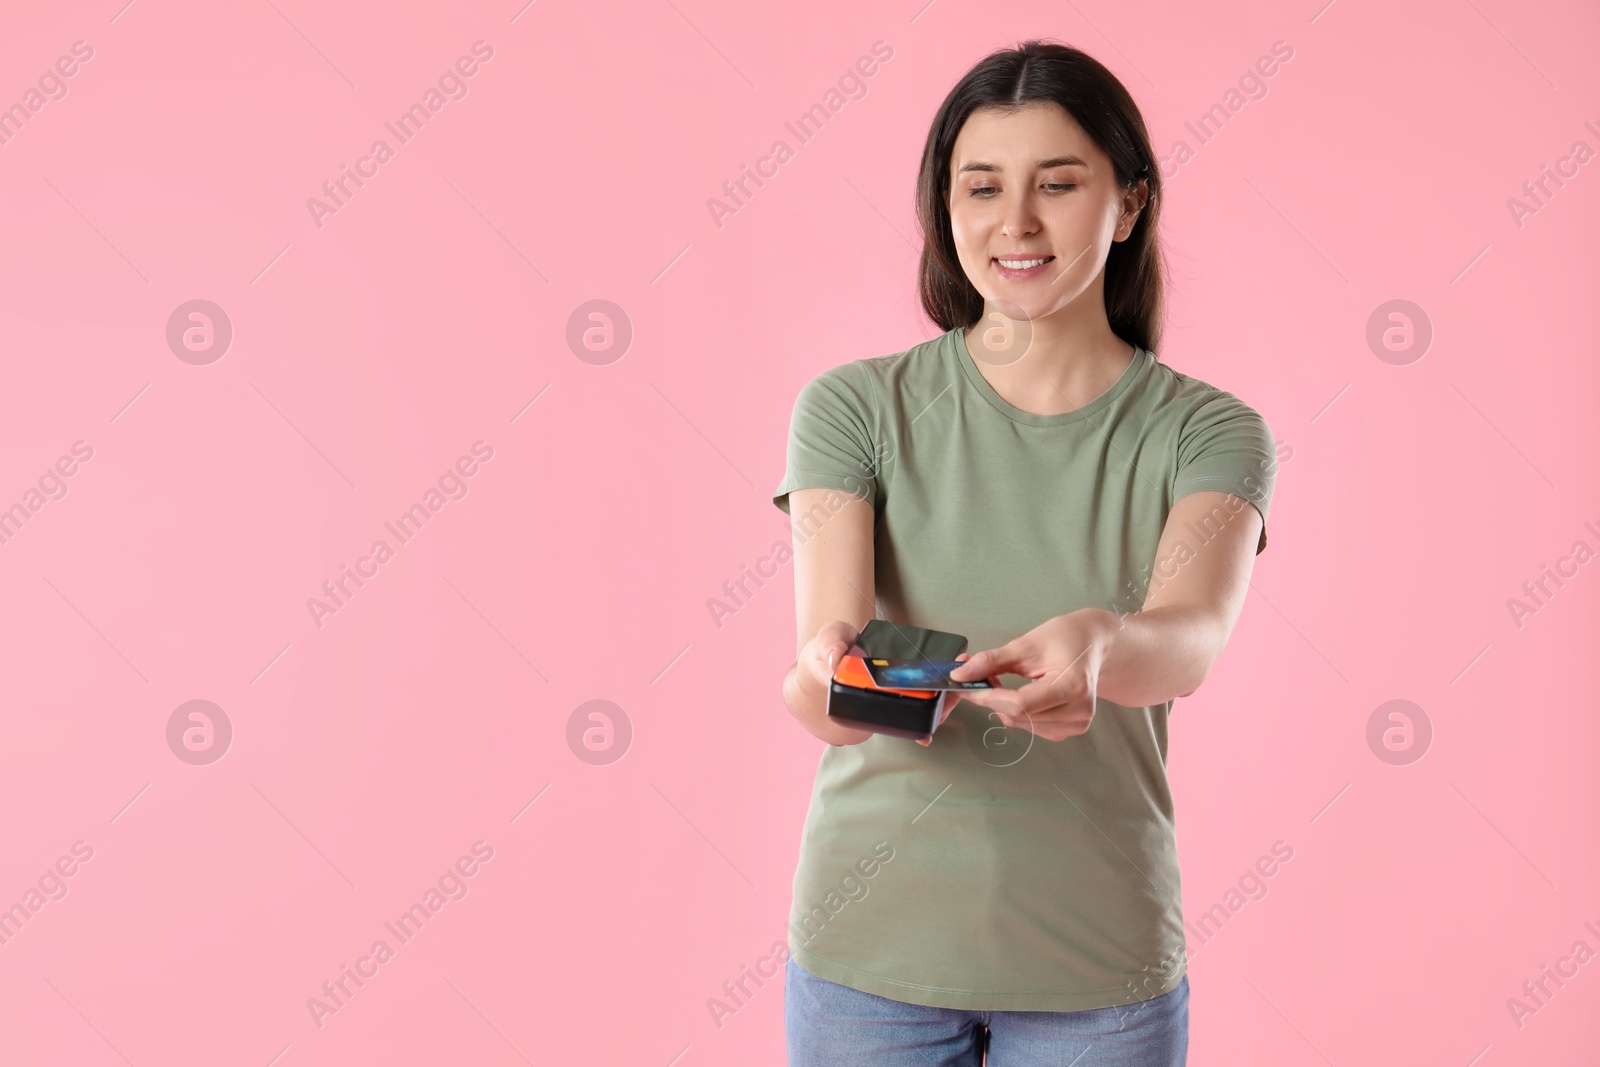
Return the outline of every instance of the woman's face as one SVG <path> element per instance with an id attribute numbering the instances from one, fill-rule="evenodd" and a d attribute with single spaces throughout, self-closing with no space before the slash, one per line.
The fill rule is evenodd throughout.
<path id="1" fill-rule="evenodd" d="M 1041 101 L 1011 112 L 981 108 L 968 117 L 953 146 L 949 206 L 956 249 L 966 275 L 988 304 L 1011 316 L 1035 321 L 1063 308 L 1088 291 L 1103 301 L 1100 279 L 1112 242 L 1124 240 L 1130 234 L 1148 192 L 1142 179 L 1131 192 L 1118 185 L 1111 160 L 1062 107 Z"/>

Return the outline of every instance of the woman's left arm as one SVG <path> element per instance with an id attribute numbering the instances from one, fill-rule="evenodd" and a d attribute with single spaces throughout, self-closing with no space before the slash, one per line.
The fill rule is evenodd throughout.
<path id="1" fill-rule="evenodd" d="M 1124 615 L 1100 608 L 1087 608 L 1052 618 L 1001 647 L 976 653 L 952 678 L 971 679 L 1015 672 L 1032 680 L 1021 688 L 963 691 L 964 698 L 994 710 L 1006 724 L 1026 728 L 1050 740 L 1060 740 L 1087 731 L 1092 720 L 1096 696 L 1125 707 L 1145 707 L 1195 692 L 1226 645 L 1242 608 L 1262 526 L 1262 516 L 1250 502 L 1226 492 L 1202 491 L 1184 495 L 1171 508 L 1160 541 L 1142 610 Z"/>
<path id="2" fill-rule="evenodd" d="M 1099 695 L 1119 705 L 1139 707 L 1193 694 L 1229 641 L 1245 600 L 1262 525 L 1260 513 L 1248 501 L 1224 492 L 1202 491 L 1180 498 L 1169 511 L 1142 610 L 1116 619 L 1099 672 Z"/>

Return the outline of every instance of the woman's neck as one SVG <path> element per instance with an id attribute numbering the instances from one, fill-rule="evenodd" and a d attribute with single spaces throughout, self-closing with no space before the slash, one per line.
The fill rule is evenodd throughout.
<path id="1" fill-rule="evenodd" d="M 1098 322 L 1076 324 L 1038 320 L 1011 319 L 986 308 L 985 317 L 963 331 L 970 357 L 987 382 L 1007 403 L 1024 412 L 1042 415 L 1066 413 L 1083 407 L 1111 389 L 1125 372 L 1135 355 L 1135 348 L 1115 335 L 1102 314 Z"/>

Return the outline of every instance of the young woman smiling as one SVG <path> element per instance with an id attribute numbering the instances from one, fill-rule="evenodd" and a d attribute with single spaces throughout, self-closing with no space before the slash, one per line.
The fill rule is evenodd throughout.
<path id="1" fill-rule="evenodd" d="M 785 702 L 804 728 L 826 742 L 800 844 L 785 984 L 790 1065 L 973 1065 L 1178 1066 L 1186 1061 L 1189 998 L 1173 805 L 1165 771 L 1172 700 L 1195 692 L 1228 642 L 1261 549 L 1276 469 L 1274 440 L 1263 418 L 1237 397 L 1158 362 L 1163 278 L 1157 234 L 1161 180 L 1141 115 L 1121 82 L 1078 49 L 1033 40 L 984 58 L 956 84 L 937 113 L 925 145 L 918 185 L 921 303 L 944 334 L 900 352 L 827 368 L 802 389 L 793 410 L 785 473 L 773 496 L 797 528 L 817 513 L 826 521 L 796 545 L 798 657 L 783 683 Z M 1002 687 L 947 697 L 940 730 L 917 745 L 829 720 L 825 700 L 833 668 L 872 617 L 967 634 L 975 648 L 957 677 L 988 677 Z M 826 900 L 835 873 L 880 839 L 896 850 L 870 894 L 801 939 L 802 917 Z"/>

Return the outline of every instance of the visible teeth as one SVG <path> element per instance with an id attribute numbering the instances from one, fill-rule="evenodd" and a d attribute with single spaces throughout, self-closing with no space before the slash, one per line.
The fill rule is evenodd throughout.
<path id="1" fill-rule="evenodd" d="M 1048 257 L 1043 258 L 1024 260 L 1007 260 L 1003 259 L 997 260 L 1000 264 L 1008 269 L 1018 270 L 1031 268 L 1042 264 L 1048 261 Z"/>

